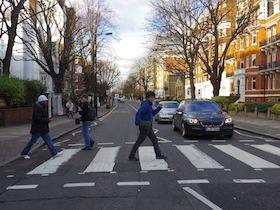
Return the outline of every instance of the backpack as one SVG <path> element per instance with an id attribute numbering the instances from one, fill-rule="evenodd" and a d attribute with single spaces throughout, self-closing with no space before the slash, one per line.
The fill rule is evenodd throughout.
<path id="1" fill-rule="evenodd" d="M 89 121 L 94 121 L 96 117 L 96 113 L 94 107 L 90 106 L 89 105 L 88 118 Z"/>

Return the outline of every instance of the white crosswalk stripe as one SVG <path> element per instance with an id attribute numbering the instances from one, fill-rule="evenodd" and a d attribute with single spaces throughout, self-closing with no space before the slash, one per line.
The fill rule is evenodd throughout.
<path id="1" fill-rule="evenodd" d="M 97 172 L 112 172 L 115 165 L 115 160 L 119 151 L 120 147 L 118 146 L 116 147 L 110 147 L 102 148 L 100 149 L 95 157 L 89 165 L 84 171 L 84 173 Z"/>
<path id="2" fill-rule="evenodd" d="M 275 164 L 263 159 L 248 152 L 242 150 L 232 145 L 228 144 L 229 145 L 214 145 L 212 146 L 227 154 L 244 163 L 248 165 L 253 168 L 259 169 L 262 168 L 280 168 L 279 166 Z"/>
<path id="3" fill-rule="evenodd" d="M 210 169 L 223 169 L 224 167 L 216 161 L 206 154 L 193 145 L 176 145 L 177 149 L 187 158 L 188 158 L 191 163 L 197 168 Z"/>
<path id="4" fill-rule="evenodd" d="M 169 170 L 168 165 L 166 161 L 162 159 L 156 159 L 154 148 L 151 146 L 143 146 L 139 147 L 139 157 L 141 169 L 144 171 L 148 171 L 163 170 Z"/>
<path id="5" fill-rule="evenodd" d="M 280 156 L 280 148 L 278 148 L 278 147 L 267 144 L 262 144 L 264 145 L 251 145 L 251 146 L 261 150 L 277 156 Z"/>
<path id="6" fill-rule="evenodd" d="M 60 166 L 71 159 L 75 154 L 81 150 L 82 149 L 65 149 L 67 150 L 63 150 L 63 154 L 62 155 L 55 158 L 51 158 L 47 161 L 37 167 L 31 171 L 27 173 L 27 175 L 42 174 L 51 174 L 55 173 Z"/>

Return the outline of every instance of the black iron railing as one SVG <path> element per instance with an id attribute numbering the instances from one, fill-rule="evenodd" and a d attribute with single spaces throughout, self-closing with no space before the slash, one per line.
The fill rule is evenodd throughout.
<path id="1" fill-rule="evenodd" d="M 261 41 L 260 42 L 260 47 L 262 47 L 267 45 L 271 43 L 273 43 L 280 40 L 280 33 L 278 34 L 277 34 Z"/>
<path id="2" fill-rule="evenodd" d="M 271 62 L 268 63 L 264 64 L 263 64 L 259 66 L 259 70 L 272 69 L 273 68 L 280 67 L 280 61 L 275 61 Z"/>

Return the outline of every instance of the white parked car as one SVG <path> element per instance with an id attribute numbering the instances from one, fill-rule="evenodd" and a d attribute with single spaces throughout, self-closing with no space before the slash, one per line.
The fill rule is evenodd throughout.
<path id="1" fill-rule="evenodd" d="M 162 108 L 160 112 L 155 115 L 155 120 L 159 122 L 157 123 L 166 122 L 172 122 L 173 120 L 173 115 L 177 110 L 179 103 L 176 101 L 162 101 L 158 103 L 162 105 Z"/>

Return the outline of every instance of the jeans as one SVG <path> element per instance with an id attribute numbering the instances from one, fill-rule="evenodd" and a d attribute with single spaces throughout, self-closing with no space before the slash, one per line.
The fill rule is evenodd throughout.
<path id="1" fill-rule="evenodd" d="M 22 149 L 21 155 L 28 155 L 29 152 L 34 143 L 40 138 L 38 137 L 42 137 L 44 141 L 47 145 L 50 150 L 50 151 L 53 156 L 57 154 L 57 151 L 53 144 L 52 140 L 49 134 L 49 131 L 48 133 L 42 134 L 32 134 L 32 136 L 29 142 L 23 150 Z"/>
<path id="2" fill-rule="evenodd" d="M 156 157 L 160 157 L 162 155 L 158 144 L 158 140 L 155 134 L 154 133 L 152 128 L 148 129 L 140 129 L 140 133 L 137 140 L 133 146 L 131 151 L 129 157 L 134 157 L 136 152 L 141 144 L 143 143 L 147 136 L 149 137 L 153 144 L 154 149 L 156 156 Z"/>
<path id="3" fill-rule="evenodd" d="M 84 138 L 85 147 L 89 149 L 93 146 L 90 145 L 94 143 L 94 142 L 93 138 L 89 135 L 89 128 L 91 124 L 91 122 L 89 121 L 83 121 L 82 124 L 82 131 Z"/>

